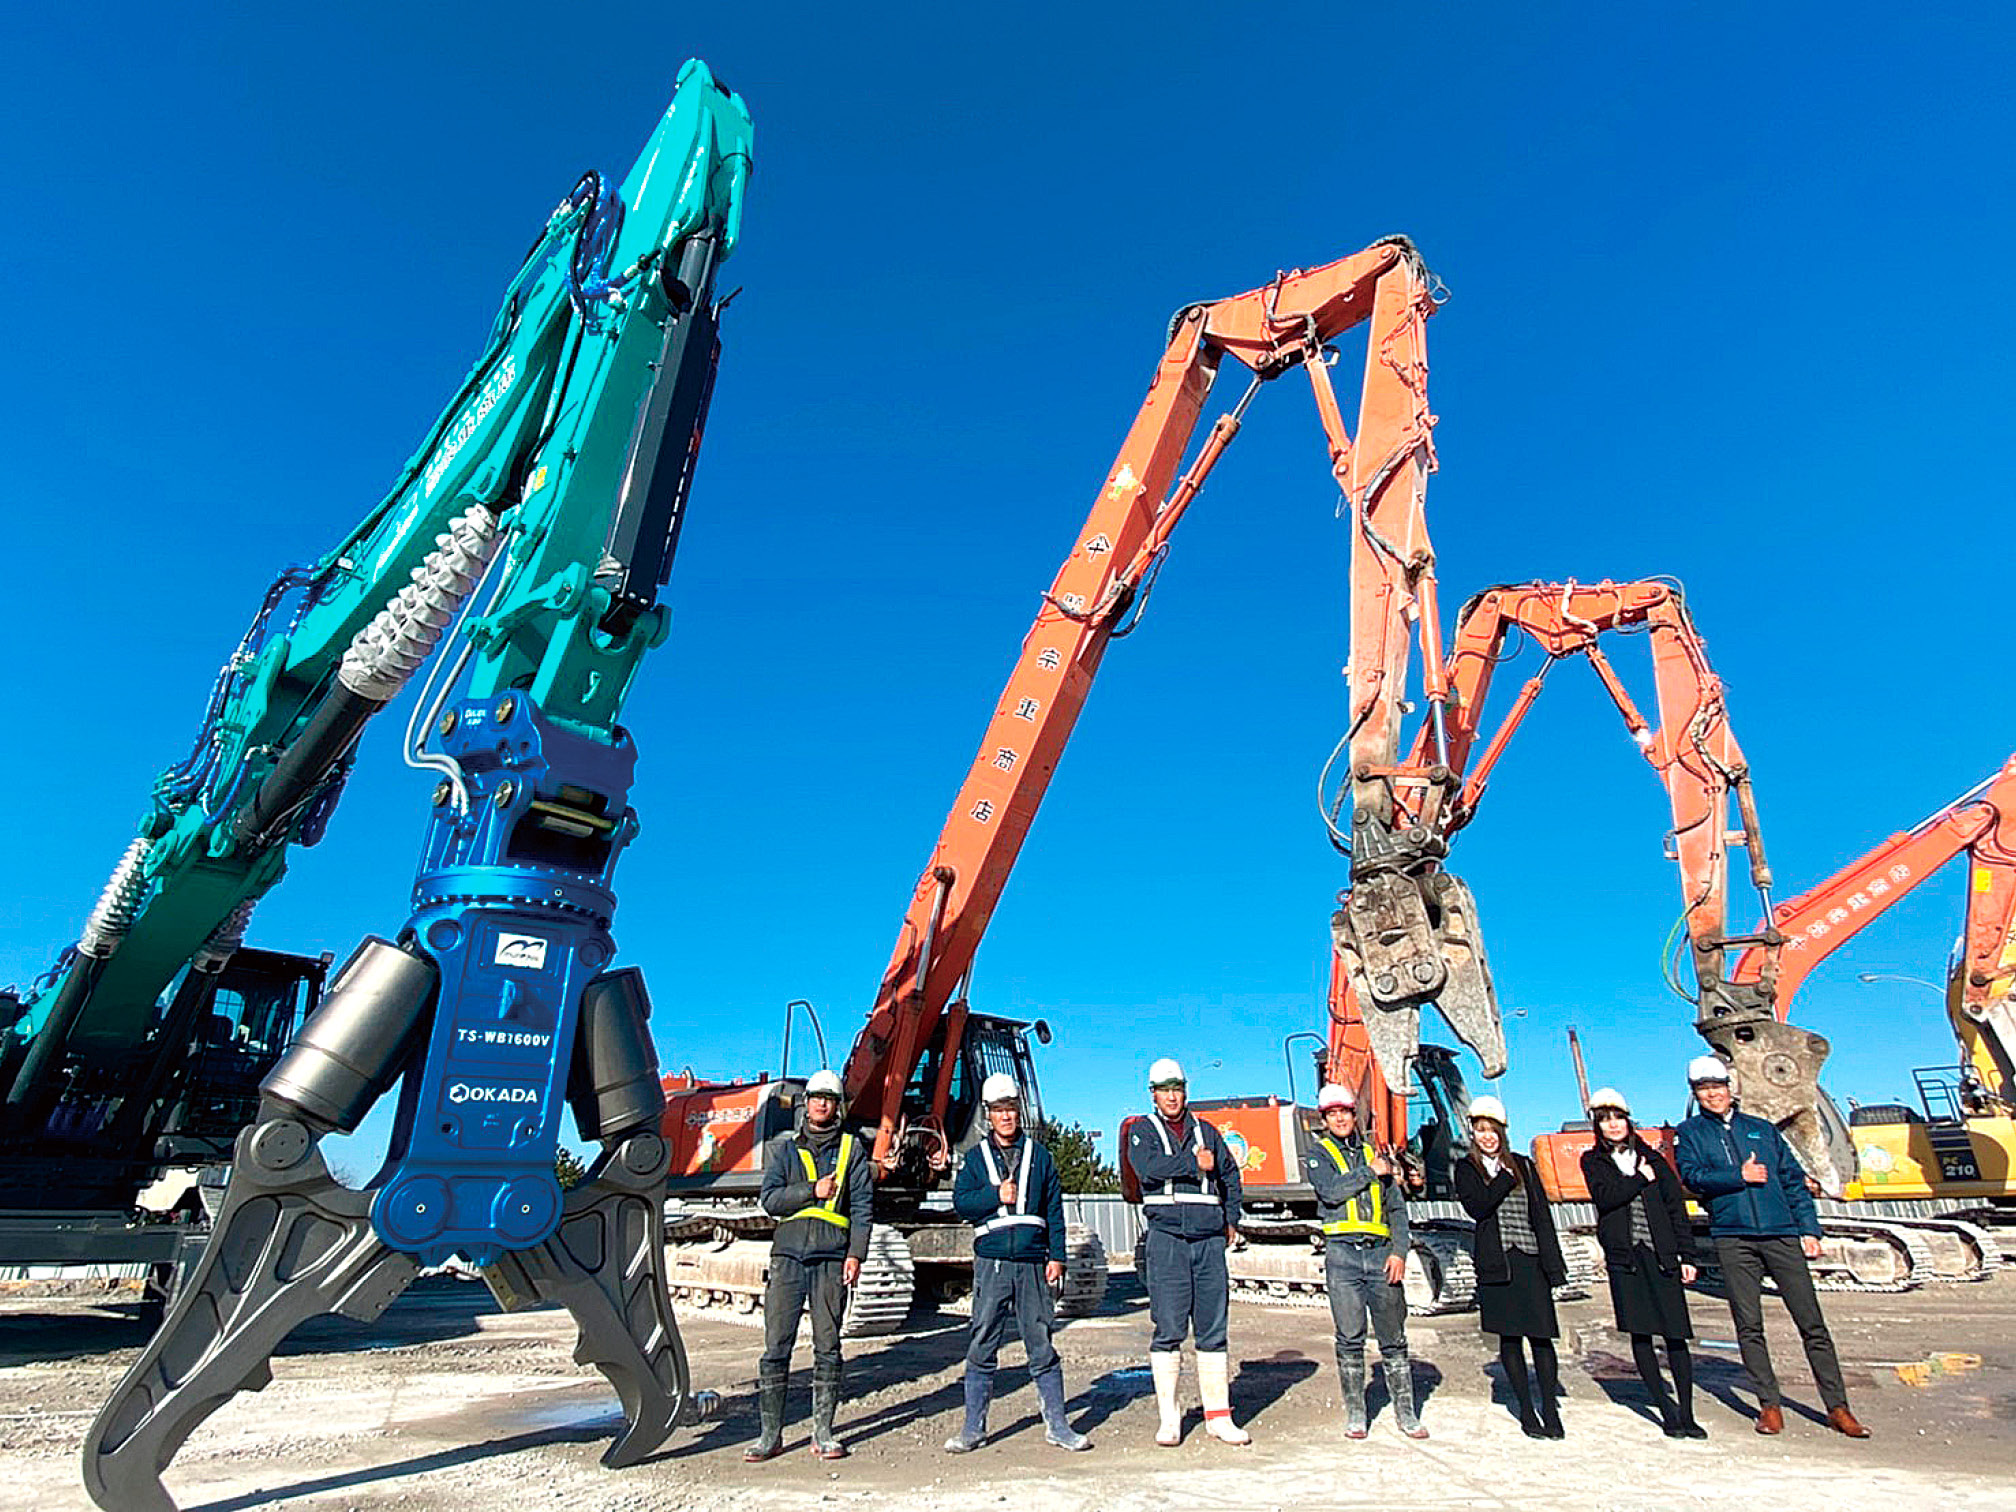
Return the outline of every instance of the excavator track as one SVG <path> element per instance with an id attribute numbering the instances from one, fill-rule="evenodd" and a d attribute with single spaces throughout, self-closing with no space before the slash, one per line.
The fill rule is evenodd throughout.
<path id="1" fill-rule="evenodd" d="M 878 1224 L 871 1230 L 868 1251 L 849 1301 L 841 1332 L 846 1336 L 856 1337 L 889 1334 L 899 1329 L 909 1314 L 915 1287 L 916 1269 L 908 1242 L 899 1229 Z"/>
<path id="2" fill-rule="evenodd" d="M 1085 1224 L 1067 1222 L 1065 1234 L 1065 1274 L 1055 1310 L 1059 1319 L 1085 1316 L 1095 1312 L 1104 1299 L 1108 1282 L 1108 1257 L 1103 1243 L 1095 1231 Z"/>
<path id="3" fill-rule="evenodd" d="M 775 1220 L 759 1209 L 734 1207 L 667 1210 L 666 1225 L 668 1278 L 672 1299 L 681 1309 L 730 1321 L 761 1325 Z M 915 1287 L 915 1267 L 905 1235 L 893 1226 L 875 1226 L 859 1279 L 850 1297 L 843 1333 L 850 1336 L 885 1334 L 899 1329 L 910 1310 Z"/>
<path id="4" fill-rule="evenodd" d="M 1553 1288 L 1555 1299 L 1564 1300 L 1586 1297 L 1607 1277 L 1607 1268 L 1599 1241 L 1593 1234 L 1581 1231 L 1561 1230 L 1557 1234 L 1567 1273 L 1566 1282 Z"/>
<path id="5" fill-rule="evenodd" d="M 1823 1219 L 1822 1257 L 1815 1269 L 1815 1287 L 1826 1290 L 1899 1292 L 1915 1288 L 1936 1269 L 1935 1253 L 1924 1235 L 1893 1220 L 1836 1218 Z M 1887 1270 L 1880 1256 L 1867 1253 L 1872 1245 L 1889 1250 Z M 1841 1241 L 1842 1264 L 1834 1264 L 1836 1245 L 1832 1241 Z"/>
<path id="6" fill-rule="evenodd" d="M 1226 1254 L 1232 1296 L 1238 1299 L 1275 1307 L 1300 1308 L 1328 1308 L 1328 1298 L 1324 1278 L 1324 1258 L 1318 1242 L 1276 1242 L 1271 1238 L 1231 1249 Z M 1284 1233 L 1280 1238 L 1291 1241 L 1298 1236 Z"/>
<path id="7" fill-rule="evenodd" d="M 1234 1297 L 1261 1305 L 1286 1308 L 1328 1308 L 1328 1298 L 1319 1226 L 1312 1221 L 1267 1219 L 1243 1228 L 1250 1235 L 1257 1228 L 1266 1237 L 1227 1254 Z M 1476 1281 L 1468 1230 L 1459 1225 L 1410 1225 L 1410 1250 L 1403 1284 L 1410 1314 L 1424 1316 L 1465 1311 L 1475 1305 Z"/>
<path id="8" fill-rule="evenodd" d="M 1909 1229 L 1923 1239 L 1932 1256 L 1932 1266 L 1922 1279 L 1929 1282 L 1968 1282 L 1982 1280 L 2002 1266 L 1999 1242 L 1986 1228 L 1963 1219 L 1943 1218 L 1887 1218 L 1882 1221 L 1897 1227 Z M 1913 1279 L 1921 1279 L 1914 1267 Z M 1823 1219 L 1823 1229 L 1829 1220 Z"/>
<path id="9" fill-rule="evenodd" d="M 1475 1306 L 1477 1282 L 1468 1234 L 1459 1230 L 1422 1226 L 1410 1229 L 1411 1248 L 1404 1284 L 1410 1315 L 1429 1316 L 1467 1311 Z"/>
<path id="10" fill-rule="evenodd" d="M 1098 1310 L 1106 1294 L 1109 1272 L 1107 1252 L 1096 1232 L 1088 1224 L 1066 1223 L 1065 1275 L 1056 1295 L 1055 1316 L 1061 1320 L 1090 1315 Z M 914 1256 L 923 1275 L 918 1288 L 924 1307 L 946 1317 L 971 1317 L 972 1272 L 969 1262 L 947 1259 L 938 1245 L 926 1246 L 927 1260 Z"/>
<path id="11" fill-rule="evenodd" d="M 1825 1290 L 1905 1291 L 1921 1284 L 1979 1281 L 2001 1267 L 1997 1242 L 1988 1230 L 1956 1218 L 1862 1217 L 1828 1214 L 1823 1216 L 1823 1256 L 1816 1268 L 1816 1285 Z"/>

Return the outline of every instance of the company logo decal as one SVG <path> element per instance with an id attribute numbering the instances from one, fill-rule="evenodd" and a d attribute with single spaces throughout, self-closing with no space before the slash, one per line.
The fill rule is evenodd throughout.
<path id="1" fill-rule="evenodd" d="M 544 938 L 503 932 L 499 937 L 494 956 L 495 964 L 524 969 L 539 970 L 545 968 L 548 943 Z"/>
<path id="2" fill-rule="evenodd" d="M 449 1103 L 458 1105 L 468 1103 L 524 1104 L 537 1105 L 539 1101 L 538 1090 L 527 1087 L 506 1087 L 473 1085 L 463 1082 L 454 1082 L 448 1088 L 447 1095 Z"/>

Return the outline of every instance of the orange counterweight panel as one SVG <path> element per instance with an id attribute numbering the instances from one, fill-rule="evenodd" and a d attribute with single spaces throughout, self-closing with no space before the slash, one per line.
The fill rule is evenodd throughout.
<path id="1" fill-rule="evenodd" d="M 1591 1198 L 1580 1167 L 1581 1157 L 1594 1145 L 1594 1131 L 1584 1129 L 1537 1136 L 1531 1141 L 1530 1152 L 1549 1201 L 1587 1202 Z M 1675 1149 L 1675 1130 L 1670 1124 L 1638 1129 L 1641 1138 L 1677 1172 Z"/>
<path id="2" fill-rule="evenodd" d="M 760 1177 L 766 1118 L 782 1089 L 789 1098 L 788 1084 L 771 1081 L 751 1083 L 693 1084 L 677 1077 L 666 1079 L 666 1108 L 660 1128 L 671 1149 L 670 1179 L 717 1177 L 733 1174 Z"/>
<path id="3" fill-rule="evenodd" d="M 1265 1099 L 1200 1102 L 1192 1105 L 1196 1114 L 1217 1128 L 1237 1162 L 1242 1182 L 1248 1193 L 1263 1193 L 1269 1188 L 1302 1184 L 1298 1124 L 1303 1137 L 1313 1138 L 1318 1131 L 1315 1110 L 1270 1097 Z"/>

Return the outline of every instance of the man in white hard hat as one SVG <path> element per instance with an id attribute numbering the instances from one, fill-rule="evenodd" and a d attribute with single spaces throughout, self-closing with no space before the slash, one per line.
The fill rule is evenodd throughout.
<path id="1" fill-rule="evenodd" d="M 807 1305 L 812 1315 L 814 1356 L 812 1451 L 822 1459 L 843 1459 L 848 1452 L 832 1426 L 842 1386 L 841 1326 L 848 1290 L 856 1284 L 867 1251 L 873 1216 L 872 1160 L 856 1136 L 842 1129 L 842 1082 L 832 1070 L 820 1070 L 806 1083 L 803 1121 L 795 1133 L 777 1135 L 767 1148 L 759 1202 L 777 1220 L 764 1302 L 765 1346 L 759 1367 L 760 1438 L 743 1455 L 750 1462 L 766 1461 L 780 1453 L 790 1359 Z"/>
<path id="2" fill-rule="evenodd" d="M 1175 1059 L 1154 1061 L 1147 1076 L 1155 1111 L 1129 1119 L 1122 1136 L 1126 1174 L 1140 1194 L 1146 1226 L 1147 1287 L 1154 1332 L 1149 1355 L 1160 1415 L 1156 1443 L 1166 1447 L 1180 1443 L 1181 1421 L 1176 1399 L 1182 1342 L 1194 1324 L 1199 1386 L 1207 1433 L 1226 1444 L 1250 1444 L 1250 1435 L 1236 1425 L 1230 1410 L 1227 1329 L 1229 1290 L 1226 1247 L 1236 1239 L 1243 1191 L 1236 1161 L 1216 1129 L 1187 1110 L 1187 1080 Z"/>
<path id="3" fill-rule="evenodd" d="M 1022 1124 L 1019 1089 L 1011 1076 L 997 1072 L 984 1079 L 981 1094 L 989 1132 L 967 1152 L 954 1187 L 954 1206 L 975 1227 L 973 1292 L 964 1388 L 964 1417 L 961 1429 L 943 1444 L 947 1452 L 966 1453 L 983 1442 L 999 1351 L 1007 1337 L 1011 1313 L 1024 1344 L 1030 1376 L 1037 1391 L 1047 1443 L 1068 1450 L 1090 1450 L 1092 1441 L 1072 1429 L 1066 1417 L 1062 1365 L 1052 1341 L 1055 1289 L 1061 1285 L 1065 1269 L 1065 1225 L 1061 1182 L 1052 1156 Z"/>
<path id="4" fill-rule="evenodd" d="M 1347 1438 L 1363 1440 L 1369 1431 L 1365 1395 L 1365 1340 L 1368 1311 L 1379 1342 L 1381 1359 L 1398 1428 L 1407 1438 L 1424 1439 L 1429 1435 L 1417 1419 L 1405 1329 L 1406 1303 L 1402 1284 L 1409 1244 L 1404 1195 L 1392 1163 L 1360 1132 L 1354 1094 L 1341 1084 L 1321 1087 L 1317 1106 L 1325 1129 L 1304 1157 L 1304 1171 L 1317 1197 L 1319 1222 L 1325 1237 L 1325 1277 L 1335 1332 L 1335 1350 L 1345 1409 Z"/>
<path id="5" fill-rule="evenodd" d="M 1832 1428 L 1853 1439 L 1870 1436 L 1850 1410 L 1838 1359 L 1811 1277 L 1809 1262 L 1819 1256 L 1821 1225 L 1800 1164 L 1778 1129 L 1771 1122 L 1737 1111 L 1727 1063 L 1711 1053 L 1692 1059 L 1687 1078 L 1701 1112 L 1683 1121 L 1676 1136 L 1676 1161 L 1682 1181 L 1707 1206 L 1742 1360 L 1759 1397 L 1756 1432 L 1775 1435 L 1783 1430 L 1782 1403 L 1763 1328 L 1762 1281 L 1768 1273 L 1795 1322 Z"/>

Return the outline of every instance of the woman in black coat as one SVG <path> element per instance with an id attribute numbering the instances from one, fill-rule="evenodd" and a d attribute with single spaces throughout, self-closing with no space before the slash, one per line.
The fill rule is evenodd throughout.
<path id="1" fill-rule="evenodd" d="M 1582 1172 L 1598 1216 L 1597 1231 L 1605 1256 L 1617 1328 L 1631 1336 L 1636 1367 L 1659 1411 L 1665 1435 L 1675 1438 L 1706 1438 L 1692 1413 L 1691 1321 L 1683 1285 L 1696 1279 L 1693 1237 L 1677 1175 L 1638 1135 L 1622 1095 L 1606 1087 L 1593 1096 L 1589 1111 L 1598 1139 L 1581 1158 Z M 1664 1337 L 1674 1393 L 1670 1396 L 1661 1377 L 1653 1337 Z"/>
<path id="2" fill-rule="evenodd" d="M 1563 1438 L 1564 1431 L 1555 1401 L 1559 1393 L 1558 1360 L 1554 1341 L 1559 1332 L 1550 1288 L 1566 1281 L 1566 1269 L 1546 1198 L 1532 1164 L 1510 1150 L 1504 1108 L 1497 1098 L 1483 1095 L 1471 1103 L 1472 1140 L 1469 1155 L 1454 1166 L 1455 1193 L 1475 1223 L 1474 1252 L 1481 1329 L 1499 1336 L 1500 1363 L 1516 1400 L 1522 1429 L 1530 1437 Z M 1537 1406 L 1528 1378 L 1525 1350 L 1529 1347 L 1539 1388 Z"/>

